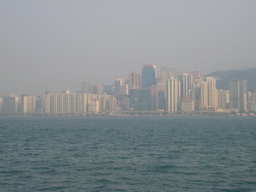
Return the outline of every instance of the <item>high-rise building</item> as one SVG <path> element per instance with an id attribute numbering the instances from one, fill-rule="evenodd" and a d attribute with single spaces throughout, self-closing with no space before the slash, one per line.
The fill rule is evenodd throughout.
<path id="1" fill-rule="evenodd" d="M 110 96 L 109 99 L 109 112 L 116 112 L 116 101 L 117 103 L 116 97 L 112 96 Z"/>
<path id="2" fill-rule="evenodd" d="M 122 79 L 119 79 L 115 80 L 114 84 L 115 90 L 115 94 L 119 94 L 120 92 L 120 88 L 123 84 L 124 86 L 124 79 L 120 78 Z"/>
<path id="3" fill-rule="evenodd" d="M 63 113 L 70 113 L 70 91 L 66 90 L 68 91 L 63 92 Z"/>
<path id="4" fill-rule="evenodd" d="M 166 110 L 166 102 L 165 91 L 161 90 L 163 91 L 158 91 L 158 109 L 161 110 Z"/>
<path id="5" fill-rule="evenodd" d="M 14 96 L 15 95 L 11 95 L 10 97 L 3 98 L 2 113 L 5 114 L 13 114 L 18 113 L 18 109 L 19 110 L 18 108 L 19 104 L 18 102 L 19 98 Z"/>
<path id="6" fill-rule="evenodd" d="M 43 112 L 46 113 L 50 113 L 50 103 L 51 105 L 50 100 L 50 94 L 51 93 L 47 92 L 43 95 L 43 110 L 44 108 Z"/>
<path id="7" fill-rule="evenodd" d="M 77 93 L 76 96 L 76 109 L 77 113 L 86 113 L 87 109 L 87 94 L 83 93 Z"/>
<path id="8" fill-rule="evenodd" d="M 141 88 L 142 84 L 142 76 L 137 73 L 133 72 L 134 73 L 130 73 L 128 79 L 128 83 L 129 81 L 128 86 L 129 84 L 129 89 L 137 89 Z"/>
<path id="9" fill-rule="evenodd" d="M 180 107 L 180 103 L 181 89 L 181 82 L 174 78 L 170 78 L 172 79 L 167 80 L 166 87 L 166 110 L 171 112 L 178 111 L 179 111 Z"/>
<path id="10" fill-rule="evenodd" d="M 50 97 L 50 112 L 53 113 L 58 113 L 58 95 L 56 94 L 52 94 Z"/>
<path id="11" fill-rule="evenodd" d="M 192 78 L 191 74 L 185 73 L 183 73 L 179 75 L 178 78 L 178 79 L 181 83 L 181 97 L 191 97 L 192 85 Z"/>
<path id="12" fill-rule="evenodd" d="M 215 79 L 212 77 L 207 77 L 206 80 L 208 83 L 208 104 L 209 106 L 215 108 L 213 109 L 217 109 L 218 107 L 218 90 L 216 88 L 216 79 Z"/>
<path id="13" fill-rule="evenodd" d="M 99 100 L 97 99 L 89 101 L 88 102 L 88 112 L 97 113 L 99 112 Z"/>
<path id="14" fill-rule="evenodd" d="M 148 89 L 149 91 L 150 86 L 155 84 L 156 76 L 157 78 L 156 73 L 156 66 L 154 65 L 144 65 L 142 69 L 142 84 L 143 88 Z"/>
<path id="15" fill-rule="evenodd" d="M 221 109 L 226 109 L 227 108 L 226 97 L 225 90 L 221 89 L 218 91 L 218 108 Z"/>
<path id="16" fill-rule="evenodd" d="M 150 108 L 149 91 L 146 89 L 131 89 L 130 94 L 130 110 L 135 111 L 149 111 L 150 109 Z"/>
<path id="17" fill-rule="evenodd" d="M 232 109 L 239 112 L 247 112 L 247 80 L 239 80 L 238 79 L 230 81 L 230 99 L 231 109 Z"/>
<path id="18" fill-rule="evenodd" d="M 64 94 L 57 94 L 57 113 L 64 113 Z"/>
<path id="19" fill-rule="evenodd" d="M 20 112 L 23 113 L 27 113 L 32 112 L 32 109 L 33 111 L 36 107 L 36 97 L 34 96 L 28 96 L 24 94 L 21 95 L 21 99 Z"/>
<path id="20" fill-rule="evenodd" d="M 122 103 L 122 109 L 121 107 L 122 111 L 129 111 L 130 105 L 130 99 L 126 97 L 127 98 L 123 98 Z"/>
<path id="21" fill-rule="evenodd" d="M 76 113 L 76 93 L 71 93 L 70 96 L 70 113 Z"/>
<path id="22" fill-rule="evenodd" d="M 3 102 L 3 98 L 0 98 L 0 114 L 2 114 L 2 108 Z"/>
<path id="23" fill-rule="evenodd" d="M 181 102 L 181 111 L 186 112 L 190 112 L 195 110 L 195 106 L 193 97 L 182 97 Z"/>
<path id="24" fill-rule="evenodd" d="M 215 79 L 212 77 L 207 77 L 206 81 L 202 81 L 200 87 L 201 88 L 200 95 L 201 102 L 200 103 L 200 110 L 203 111 L 213 111 L 218 108 L 218 91 L 216 88 L 216 79 Z"/>

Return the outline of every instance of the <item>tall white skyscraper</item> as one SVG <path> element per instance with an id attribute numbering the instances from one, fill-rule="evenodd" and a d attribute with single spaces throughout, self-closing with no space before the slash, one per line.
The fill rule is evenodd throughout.
<path id="1" fill-rule="evenodd" d="M 174 78 L 170 78 L 172 79 L 167 80 L 166 87 L 166 110 L 169 111 L 178 111 L 180 106 L 179 107 L 180 103 L 181 87 L 181 82 Z"/>

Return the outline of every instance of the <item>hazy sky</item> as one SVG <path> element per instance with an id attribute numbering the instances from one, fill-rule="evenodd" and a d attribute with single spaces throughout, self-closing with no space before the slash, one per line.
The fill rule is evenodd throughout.
<path id="1" fill-rule="evenodd" d="M 128 0 L 124 1 L 118 0 L 93 1 L 76 0 L 72 1 L 58 0 L 21 0 L 0 0 L 1 12 L 0 83 L 0 95 L 13 93 L 17 95 L 23 93 L 41 93 L 47 90 L 53 93 L 59 93 L 67 88 L 73 92 L 80 90 L 80 84 L 85 77 L 90 84 L 112 84 L 117 77 L 126 79 L 131 72 L 141 73 L 141 69 L 144 64 L 155 64 L 159 70 L 161 65 L 174 66 L 179 72 L 188 72 L 192 70 L 200 70 L 205 74 L 218 70 L 225 70 L 249 66 L 256 67 L 256 0 L 245 0 L 237 1 L 233 0 L 195 1 L 178 1 Z"/>

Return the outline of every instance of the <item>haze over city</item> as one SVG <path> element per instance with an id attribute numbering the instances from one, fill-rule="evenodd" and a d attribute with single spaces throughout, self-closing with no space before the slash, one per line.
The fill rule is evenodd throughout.
<path id="1" fill-rule="evenodd" d="M 256 191 L 256 138 L 256 0 L 74 0 L 24 0 L 20 1 L 0 0 L 0 36 L 0 168 L 0 191 L 179 191 Z"/>
<path id="2" fill-rule="evenodd" d="M 205 74 L 218 70 L 226 70 L 247 67 L 256 67 L 256 33 L 256 1 L 135 1 L 5 1 L 1 0 L 1 30 L 0 95 L 13 93 L 18 95 L 23 93 L 30 94 L 41 93 L 47 90 L 53 93 L 58 93 L 67 89 L 73 92 L 80 90 L 81 82 L 85 79 L 91 84 L 99 85 L 104 84 L 113 85 L 115 79 L 122 78 L 126 79 L 131 72 L 141 73 L 142 66 L 146 64 L 156 65 L 159 70 L 161 65 L 174 66 L 179 72 L 187 72 L 195 70 L 201 71 Z"/>

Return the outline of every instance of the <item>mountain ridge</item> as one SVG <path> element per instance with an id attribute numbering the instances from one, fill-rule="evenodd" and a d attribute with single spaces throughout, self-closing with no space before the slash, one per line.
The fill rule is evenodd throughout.
<path id="1" fill-rule="evenodd" d="M 238 79 L 242 80 L 247 79 L 248 81 L 248 85 L 247 87 L 248 91 L 255 92 L 256 90 L 256 68 L 250 68 L 250 69 L 232 70 L 221 71 L 219 70 L 213 72 L 206 75 L 204 75 L 204 77 L 208 77 L 212 76 L 217 77 L 219 78 L 216 83 L 217 90 L 218 89 L 222 89 L 226 90 L 229 89 L 229 82 L 233 79 Z"/>

